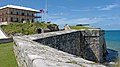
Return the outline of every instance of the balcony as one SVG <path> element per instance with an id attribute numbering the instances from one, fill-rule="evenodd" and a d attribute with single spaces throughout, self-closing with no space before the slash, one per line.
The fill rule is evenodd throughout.
<path id="1" fill-rule="evenodd" d="M 31 15 L 27 15 L 23 14 L 25 15 L 21 14 L 23 15 L 17 14 L 1 14 L 0 16 L 8 16 L 9 15 L 22 17 L 28 17 L 37 18 L 41 18 L 41 16 Z"/>

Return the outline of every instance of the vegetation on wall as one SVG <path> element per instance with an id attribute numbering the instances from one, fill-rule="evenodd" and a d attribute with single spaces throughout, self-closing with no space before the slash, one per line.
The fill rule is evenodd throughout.
<path id="1" fill-rule="evenodd" d="M 98 28 L 93 28 L 85 26 L 70 26 L 71 29 L 79 30 L 83 29 L 87 30 L 88 29 L 96 29 Z"/>

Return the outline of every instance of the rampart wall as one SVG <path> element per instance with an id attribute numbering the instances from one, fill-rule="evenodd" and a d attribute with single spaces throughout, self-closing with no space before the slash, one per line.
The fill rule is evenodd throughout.
<path id="1" fill-rule="evenodd" d="M 49 66 L 55 67 L 59 66 L 59 65 L 64 67 L 64 65 L 71 67 L 75 67 L 90 66 L 99 66 L 98 64 L 94 63 L 95 62 L 104 62 L 104 58 L 106 55 L 106 45 L 104 37 L 104 31 L 102 30 L 78 30 L 80 31 L 74 30 L 71 30 L 67 31 L 62 31 L 46 33 L 38 34 L 31 35 L 21 36 L 14 37 L 15 44 L 14 46 L 14 50 L 17 60 L 19 67 L 39 67 L 39 65 L 44 65 L 40 67 L 51 67 Z M 90 62 L 93 61 L 95 61 L 94 62 Z M 86 61 L 89 60 L 91 61 Z M 85 59 L 82 59 L 83 58 Z M 85 60 L 86 59 L 88 60 Z"/>

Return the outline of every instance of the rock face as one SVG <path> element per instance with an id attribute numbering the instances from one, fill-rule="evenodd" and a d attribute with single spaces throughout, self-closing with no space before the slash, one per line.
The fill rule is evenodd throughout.
<path id="1" fill-rule="evenodd" d="M 74 30 L 70 30 L 68 31 L 51 32 L 49 33 L 37 34 L 18 37 L 14 37 L 15 44 L 14 46 L 14 50 L 17 60 L 19 66 L 22 67 L 85 67 L 96 67 L 100 66 L 101 67 L 105 67 L 102 65 L 100 65 L 93 62 L 92 61 L 99 62 L 103 62 L 106 55 L 106 46 L 104 36 L 104 31 L 100 30 L 82 30 L 78 31 Z M 88 60 L 92 60 L 90 61 L 86 61 Z M 83 58 L 85 58 L 85 59 L 82 59 Z M 76 57 L 77 55 L 78 57 Z"/>

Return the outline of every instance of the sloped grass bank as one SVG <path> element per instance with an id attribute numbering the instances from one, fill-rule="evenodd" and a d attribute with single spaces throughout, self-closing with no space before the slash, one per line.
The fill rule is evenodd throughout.
<path id="1" fill-rule="evenodd" d="M 10 43 L 0 44 L 0 67 L 17 67 L 17 63 L 15 57 L 13 50 L 13 43 L 12 42 Z"/>
<path id="2" fill-rule="evenodd" d="M 1 27 L 6 34 L 10 36 L 10 35 L 14 35 L 16 33 L 22 33 L 24 35 L 28 35 L 38 33 L 35 31 L 39 28 L 45 28 L 52 27 L 53 29 L 57 29 L 57 25 L 56 24 L 44 23 L 37 22 L 31 23 L 27 22 L 29 23 L 13 23 L 6 25 L 2 25 Z"/>
<path id="3" fill-rule="evenodd" d="M 90 29 L 95 30 L 93 29 L 97 30 L 97 28 L 93 28 L 84 26 L 70 26 L 71 29 L 79 30 L 83 29 L 87 30 Z"/>

